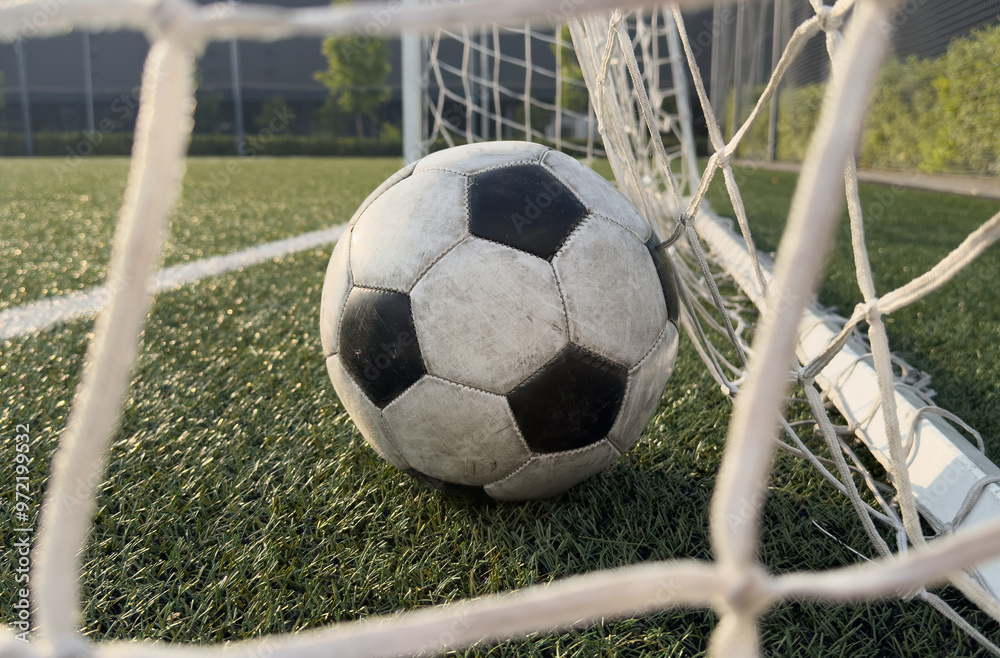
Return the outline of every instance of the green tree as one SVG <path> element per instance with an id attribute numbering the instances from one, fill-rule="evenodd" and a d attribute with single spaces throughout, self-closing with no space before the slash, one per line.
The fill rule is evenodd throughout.
<path id="1" fill-rule="evenodd" d="M 2 71 L 0 71 L 0 110 L 3 110 L 5 107 L 5 97 L 2 90 L 4 83 L 4 75 Z"/>
<path id="2" fill-rule="evenodd" d="M 323 42 L 322 51 L 328 62 L 328 69 L 315 73 L 314 78 L 329 88 L 330 96 L 341 109 L 353 114 L 358 137 L 365 135 L 363 117 L 367 116 L 374 121 L 375 114 L 380 105 L 390 99 L 391 91 L 385 81 L 392 68 L 389 60 L 390 54 L 389 46 L 385 40 L 360 31 L 354 34 L 329 37 Z M 334 4 L 339 4 L 344 0 L 334 0 Z"/>

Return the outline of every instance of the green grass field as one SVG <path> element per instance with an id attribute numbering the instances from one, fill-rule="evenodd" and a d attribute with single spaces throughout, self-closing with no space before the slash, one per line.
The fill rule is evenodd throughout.
<path id="1" fill-rule="evenodd" d="M 660 408 L 634 450 L 609 469 L 551 502 L 481 505 L 426 489 L 383 463 L 356 432 L 327 380 L 318 334 L 319 295 L 331 247 L 285 257 L 160 295 L 152 311 L 121 430 L 112 447 L 84 571 L 85 631 L 92 639 L 141 638 L 197 643 L 259 636 L 483 595 L 603 568 L 682 557 L 711 559 L 707 516 L 731 405 L 719 392 L 686 340 Z M 296 159 L 239 161 L 239 172 L 223 183 L 229 159 L 193 159 L 165 251 L 168 265 L 345 222 L 367 193 L 400 165 L 392 159 Z M 105 275 L 109 238 L 124 187 L 127 161 L 101 158 L 56 175 L 60 160 L 0 160 L 1 308 L 100 283 Z M 1000 250 L 993 249 L 935 296 L 888 319 L 893 347 L 934 377 L 939 402 L 983 432 L 991 459 L 1000 460 Z M 765 617 L 764 644 L 769 655 L 848 656 L 975 656 L 978 646 L 923 602 L 891 602 L 838 608 L 803 602 L 781 605 Z M 4 455 L 13 455 L 15 423 L 31 424 L 33 488 L 44 489 L 48 464 L 77 385 L 92 321 L 78 321 L 0 345 L 0 375 L 3 385 L 0 444 Z M 847 547 L 873 554 L 848 503 L 805 464 L 779 454 L 769 491 L 761 558 L 773 572 L 834 567 L 858 560 Z M 885 214 L 867 225 L 881 293 L 921 273 L 997 210 L 994 202 L 865 186 L 862 195 L 870 204 L 887 198 Z M 614 622 L 559 636 L 541 636 L 458 653 L 480 656 L 702 655 L 716 619 L 709 611 L 689 610 Z M 761 249 L 775 249 L 795 181 L 793 175 L 747 171 L 741 185 Z M 821 301 L 848 312 L 858 299 L 845 225 L 829 262 Z M 1000 626 L 963 606 L 995 642 Z M 717 180 L 710 197 L 719 214 L 731 214 Z M 0 459 L 1 481 L 13 482 L 12 459 Z M 12 619 L 11 596 L 0 597 L 1 621 Z M 14 591 L 13 574 L 0 573 L 0 591 Z M 10 521 L 5 513 L 0 536 L 8 536 Z M 4 505 L 13 505 L 13 492 L 4 489 Z M 843 540 L 832 542 L 816 524 Z"/>

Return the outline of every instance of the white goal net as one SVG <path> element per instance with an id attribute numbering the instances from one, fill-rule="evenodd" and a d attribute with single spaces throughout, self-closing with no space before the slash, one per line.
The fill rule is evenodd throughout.
<path id="1" fill-rule="evenodd" d="M 398 655 L 437 652 L 681 606 L 711 607 L 721 616 L 708 649 L 716 656 L 757 656 L 759 617 L 779 602 L 804 598 L 832 603 L 915 596 L 926 600 L 995 653 L 998 648 L 927 588 L 949 582 L 974 604 L 1000 622 L 1000 471 L 953 427 L 962 423 L 928 401 L 925 388 L 901 374 L 888 344 L 884 317 L 935 291 L 1000 237 L 1000 213 L 992 217 L 935 266 L 894 291 L 875 290 L 868 256 L 853 151 L 890 34 L 895 3 L 885 0 L 839 0 L 833 7 L 813 0 L 811 14 L 793 32 L 755 108 L 727 143 L 714 114 L 680 12 L 695 1 L 666 6 L 599 0 L 515 0 L 506 2 L 376 3 L 292 10 L 256 5 L 195 5 L 187 0 L 31 0 L 0 6 L 0 39 L 15 39 L 37 15 L 45 15 L 40 31 L 52 34 L 73 28 L 142 30 L 154 41 L 146 64 L 132 167 L 113 252 L 114 296 L 98 320 L 79 394 L 54 462 L 38 539 L 34 596 L 43 643 L 24 647 L 4 626 L 0 651 L 14 655 L 98 654 L 123 655 L 212 654 L 215 649 L 115 642 L 92 644 L 80 635 L 79 555 L 87 542 L 93 507 L 60 506 L 61 499 L 92 500 L 103 473 L 103 456 L 118 421 L 147 308 L 147 286 L 166 221 L 178 195 L 192 113 L 194 63 L 207 42 L 234 38 L 259 40 L 360 31 L 377 11 L 392 17 L 388 30 L 424 34 L 427 147 L 503 137 L 543 141 L 581 158 L 607 158 L 619 186 L 650 222 L 658 225 L 684 282 L 683 325 L 722 391 L 735 401 L 711 512 L 711 538 L 716 561 L 653 562 L 575 577 L 551 585 L 378 619 L 229 645 L 225 653 L 236 656 Z M 824 34 L 833 72 L 805 158 L 781 245 L 774 260 L 757 253 L 731 157 L 809 37 Z M 871 560 L 833 571 L 769 575 L 758 560 L 763 504 L 774 451 L 780 448 L 805 458 L 852 503 L 870 541 Z M 865 298 L 849 318 L 838 318 L 811 303 L 832 231 L 846 200 L 859 287 Z M 732 224 L 714 215 L 704 199 L 716 175 L 723 175 L 736 215 Z M 693 145 L 691 109 L 703 107 L 713 156 L 699 169 Z M 796 385 L 811 416 L 806 424 L 781 416 Z M 885 469 L 886 481 L 878 481 L 848 438 L 856 434 Z M 549 69 L 532 59 L 538 48 L 551 51 L 557 64 Z M 462 54 L 457 59 L 437 57 L 444 48 Z"/>
<path id="2" fill-rule="evenodd" d="M 871 552 L 884 556 L 926 543 L 918 513 L 938 536 L 1000 515 L 1000 469 L 984 456 L 981 436 L 952 414 L 934 405 L 928 379 L 890 352 L 882 317 L 937 290 L 997 237 L 997 215 L 929 272 L 900 289 L 877 296 L 867 252 L 854 152 L 842 148 L 856 142 L 866 98 L 858 63 L 844 64 L 845 29 L 861 8 L 847 1 L 830 6 L 804 2 L 790 4 L 809 15 L 790 34 L 753 108 L 731 123 L 728 142 L 702 75 L 678 8 L 669 6 L 564 18 L 554 29 L 517 28 L 525 44 L 510 42 L 504 53 L 498 27 L 489 41 L 441 29 L 431 43 L 425 82 L 432 129 L 426 144 L 501 136 L 540 139 L 567 151 L 558 95 L 552 103 L 532 101 L 549 128 L 541 131 L 530 123 L 511 124 L 509 108 L 529 102 L 520 89 L 530 89 L 532 40 L 562 48 L 561 33 L 571 32 L 581 80 L 585 80 L 601 137 L 596 148 L 588 137 L 585 158 L 607 157 L 620 187 L 660 230 L 686 284 L 684 327 L 723 393 L 738 400 L 729 435 L 733 479 L 747 476 L 745 457 L 735 458 L 736 448 L 761 431 L 759 409 L 744 400 L 759 386 L 798 385 L 811 414 L 811 420 L 778 419 L 776 447 L 810 461 L 824 478 L 850 499 L 871 542 Z M 757 251 L 732 160 L 747 134 L 767 120 L 773 96 L 812 38 L 824 35 L 831 68 L 839 74 L 844 112 L 853 102 L 854 117 L 830 113 L 834 99 L 829 92 L 824 106 L 828 139 L 841 140 L 840 161 L 831 161 L 829 151 L 803 168 L 814 179 L 802 181 L 783 242 L 798 243 L 798 258 L 785 264 L 786 281 L 776 278 L 782 264 Z M 820 209 L 831 220 L 840 207 L 830 194 L 845 192 L 854 247 L 857 283 L 865 298 L 850 318 L 840 317 L 808 300 L 813 284 L 795 290 L 790 280 L 816 273 L 825 248 Z M 726 504 L 718 491 L 713 511 L 713 535 L 721 558 L 740 537 L 733 529 L 760 514 L 751 479 L 730 489 Z M 484 63 L 463 78 L 491 92 L 460 98 L 444 88 L 442 73 L 448 67 L 435 57 L 444 39 L 456 40 Z M 1000 562 L 993 561 L 951 581 L 972 600 L 993 611 L 1000 588 Z M 695 87 L 690 96 L 702 106 L 713 154 L 699 173 L 692 134 L 688 71 Z M 794 331 L 795 361 L 781 362 L 762 356 L 763 334 Z M 715 175 L 722 176 L 736 216 L 735 223 L 715 215 L 704 198 Z M 940 598 L 921 586 L 912 592 L 955 621 L 995 654 L 999 650 Z M 495 66 L 492 81 L 480 74 L 490 61 L 523 67 L 523 88 L 509 89 Z M 847 440 L 856 435 L 886 470 L 885 481 L 878 481 Z M 493 134 L 448 121 L 462 110 L 498 122 Z M 562 57 L 550 75 L 557 91 L 567 87 Z M 825 208 L 803 194 L 812 185 L 812 195 L 827 194 Z M 890 38 L 891 18 L 872 24 Z M 822 437 L 823 456 L 803 429 Z M 760 3 L 746 3 L 765 16 L 769 3 Z M 978 444 L 974 447 L 955 427 L 966 430 Z M 733 552 L 746 560 L 746 544 Z M 821 130 L 817 127 L 811 148 L 816 149 Z M 739 289 L 737 296 L 722 292 L 727 287 Z M 760 345 L 750 344 L 756 331 Z"/>

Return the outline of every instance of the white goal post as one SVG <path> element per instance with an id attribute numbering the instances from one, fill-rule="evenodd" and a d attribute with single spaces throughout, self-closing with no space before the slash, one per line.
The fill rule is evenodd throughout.
<path id="1" fill-rule="evenodd" d="M 669 55 L 692 73 L 699 102 L 706 107 L 706 93 L 679 17 L 680 7 L 705 4 L 687 1 L 662 9 L 645 2 L 597 0 L 515 0 L 420 4 L 392 2 L 289 10 L 261 5 L 197 5 L 189 0 L 31 0 L 0 6 L 0 39 L 16 40 L 37 15 L 44 15 L 40 34 L 57 34 L 70 29 L 143 31 L 153 41 L 146 64 L 131 172 L 114 242 L 110 280 L 121 281 L 97 321 L 80 389 L 52 466 L 35 557 L 34 601 L 43 642 L 25 647 L 15 642 L 10 627 L 0 628 L 0 653 L 26 656 L 87 655 L 112 656 L 222 655 L 222 648 L 124 642 L 94 643 L 81 635 L 80 556 L 88 540 L 105 453 L 120 417 L 148 306 L 147 290 L 167 220 L 179 194 L 187 141 L 192 125 L 194 61 L 208 42 L 235 39 L 269 40 L 301 35 L 319 36 L 363 29 L 375 10 L 393 13 L 388 32 L 434 34 L 442 30 L 475 31 L 494 23 L 532 39 L 531 21 L 568 23 L 605 153 L 621 187 L 651 223 L 659 224 L 681 269 L 685 292 L 684 324 L 717 381 L 735 401 L 711 513 L 711 536 L 716 562 L 686 560 L 644 564 L 581 576 L 511 594 L 226 646 L 227 656 L 387 656 L 435 652 L 679 606 L 713 607 L 721 616 L 709 647 L 714 656 L 758 656 L 760 616 L 777 603 L 800 597 L 834 603 L 911 595 L 916 592 L 995 652 L 995 646 L 925 588 L 948 581 L 999 622 L 1000 604 L 992 593 L 1000 551 L 1000 518 L 983 519 L 998 499 L 994 467 L 960 442 L 924 405 L 909 411 L 899 402 L 912 397 L 893 384 L 893 363 L 881 317 L 935 289 L 1000 237 L 999 212 L 928 273 L 895 291 L 876 297 L 865 250 L 852 147 L 860 134 L 865 107 L 886 49 L 894 1 L 840 0 L 831 8 L 813 0 L 815 15 L 800 26 L 784 54 L 791 59 L 806 36 L 824 31 L 835 71 L 802 170 L 783 239 L 772 271 L 756 253 L 729 159 L 747 126 L 726 143 L 713 116 L 708 121 L 714 154 L 700 175 L 690 154 L 690 126 L 648 82 L 660 66 L 642 67 L 637 55 L 670 33 L 669 16 L 683 48 Z M 853 502 L 879 556 L 871 562 L 821 573 L 768 574 L 757 559 L 765 484 L 774 451 L 780 446 L 808 459 Z M 858 280 L 866 300 L 843 327 L 825 315 L 805 320 L 846 187 L 856 245 Z M 827 382 L 829 395 L 888 466 L 898 503 L 884 499 L 881 488 L 863 478 L 830 420 L 817 385 Z M 808 450 L 780 414 L 793 381 L 803 386 L 830 454 L 824 461 Z M 740 323 L 740 310 L 719 294 L 717 262 L 729 260 L 729 274 L 762 309 L 754 332 Z M 718 171 L 731 183 L 740 236 L 704 208 L 706 186 Z M 950 462 L 967 469 L 959 484 L 949 482 L 959 466 L 934 471 L 911 458 L 933 444 L 942 455 L 949 444 L 957 447 Z M 496 112 L 497 125 L 520 128 L 531 139 L 533 107 L 561 113 L 559 103 L 532 100 L 526 83 L 523 120 Z M 931 521 L 954 532 L 926 542 L 917 513 L 918 503 Z M 780 66 L 747 124 L 756 120 L 783 70 Z M 868 323 L 868 344 L 851 343 L 853 331 L 862 320 Z M 724 349 L 705 336 L 713 325 L 731 342 Z M 875 523 L 894 530 L 898 550 L 891 550 Z M 663 135 L 677 132 L 679 149 L 667 149 Z M 847 383 L 867 368 L 872 384 Z M 473 105 L 480 102 L 468 84 L 460 95 Z M 870 398 L 867 407 L 850 401 L 857 391 Z M 856 478 L 871 486 L 870 497 L 861 496 Z M 949 491 L 938 494 L 937 482 L 947 482 Z M 983 563 L 976 577 L 965 571 Z M 776 440 L 784 432 L 792 445 Z"/>

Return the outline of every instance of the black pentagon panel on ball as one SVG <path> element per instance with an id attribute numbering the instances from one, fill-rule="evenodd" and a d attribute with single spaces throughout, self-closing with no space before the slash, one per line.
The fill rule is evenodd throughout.
<path id="1" fill-rule="evenodd" d="M 540 165 L 516 165 L 487 171 L 474 176 L 469 189 L 470 219 L 470 231 L 474 235 L 522 250 L 545 259 L 552 259 L 570 234 L 587 215 L 587 210 L 574 193 Z"/>
<path id="2" fill-rule="evenodd" d="M 675 271 L 660 245 L 660 241 L 654 233 L 646 243 L 647 248 L 653 261 L 664 295 L 667 307 L 668 319 L 676 326 L 679 320 L 680 306 L 678 283 Z"/>
<path id="3" fill-rule="evenodd" d="M 550 453 L 581 448 L 603 439 L 611 429 L 618 415 L 626 390 L 628 372 L 624 367 L 573 345 L 569 345 L 535 374 L 508 394 L 507 398 L 518 426 L 529 447 L 537 453 Z"/>
<path id="4" fill-rule="evenodd" d="M 383 408 L 420 379 L 426 372 L 421 355 L 413 320 L 409 296 L 401 292 L 355 287 L 349 295 L 342 315 L 339 338 L 341 361 L 356 383 L 376 406 Z"/>
<path id="5" fill-rule="evenodd" d="M 450 482 L 436 478 L 420 471 L 410 468 L 404 472 L 423 484 L 424 484 L 449 494 L 461 496 L 476 500 L 486 501 L 490 500 L 483 487 Z"/>

